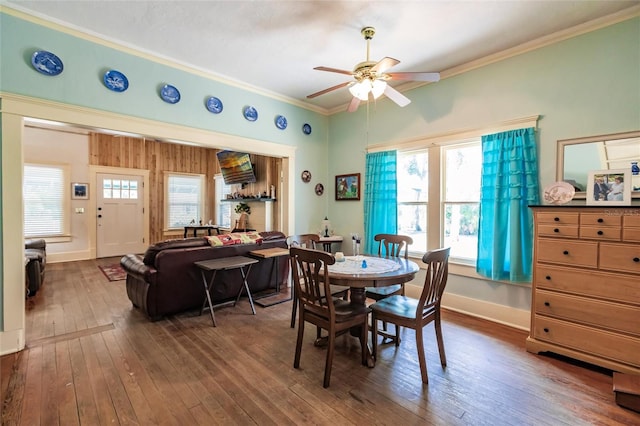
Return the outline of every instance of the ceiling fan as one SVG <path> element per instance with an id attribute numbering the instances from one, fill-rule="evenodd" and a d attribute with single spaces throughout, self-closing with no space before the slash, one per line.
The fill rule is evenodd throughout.
<path id="1" fill-rule="evenodd" d="M 367 42 L 366 61 L 358 63 L 352 71 L 344 70 L 322 66 L 313 68 L 317 70 L 345 74 L 354 77 L 355 81 L 347 81 L 312 94 L 306 97 L 310 99 L 347 86 L 353 97 L 348 108 L 349 113 L 356 111 L 361 101 L 366 101 L 371 97 L 375 100 L 383 94 L 401 107 L 408 105 L 411 101 L 401 93 L 389 85 L 386 81 L 393 80 L 436 82 L 440 80 L 440 74 L 436 72 L 403 72 L 391 73 L 385 72 L 401 62 L 388 56 L 377 62 L 369 61 L 370 41 L 376 32 L 374 27 L 364 27 L 361 32 Z"/>

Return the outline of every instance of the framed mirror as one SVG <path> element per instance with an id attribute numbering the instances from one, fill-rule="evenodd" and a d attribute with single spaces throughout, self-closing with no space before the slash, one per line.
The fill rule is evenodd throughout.
<path id="1" fill-rule="evenodd" d="M 556 180 L 568 182 L 576 188 L 574 199 L 586 199 L 587 184 L 590 171 L 598 170 L 627 169 L 631 171 L 631 182 L 632 198 L 640 198 L 640 172 L 636 166 L 640 166 L 640 131 L 629 132 L 572 139 L 558 140 L 557 148 Z"/>

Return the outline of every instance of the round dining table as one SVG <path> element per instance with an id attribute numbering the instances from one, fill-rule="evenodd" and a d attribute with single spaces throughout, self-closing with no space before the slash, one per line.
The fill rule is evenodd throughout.
<path id="1" fill-rule="evenodd" d="M 419 270 L 418 264 L 408 259 L 397 257 L 361 256 L 346 256 L 344 262 L 338 262 L 328 267 L 330 283 L 336 285 L 346 286 L 350 287 L 350 300 L 351 304 L 366 305 L 365 287 L 379 287 L 405 283 L 414 279 L 416 274 Z M 375 363 L 371 349 L 367 347 L 368 366 L 373 367 Z M 360 336 L 360 328 L 355 328 L 351 330 L 351 336 Z M 377 338 L 375 332 L 373 338 Z"/>

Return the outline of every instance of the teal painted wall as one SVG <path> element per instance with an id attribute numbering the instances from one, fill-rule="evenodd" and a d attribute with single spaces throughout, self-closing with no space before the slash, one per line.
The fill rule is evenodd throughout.
<path id="1" fill-rule="evenodd" d="M 331 116 L 329 122 L 329 175 L 357 172 L 364 173 L 365 151 L 367 144 L 408 140 L 483 127 L 518 118 L 541 114 L 538 126 L 540 184 L 542 188 L 555 180 L 557 140 L 628 131 L 640 130 L 640 18 L 636 18 L 576 37 L 404 93 L 413 101 L 403 109 L 385 99 L 369 107 L 369 118 L 365 105 L 354 114 L 342 113 Z M 469 297 L 529 310 L 530 292 L 529 287 L 507 285 L 455 277 L 449 281 L 448 291 Z M 363 232 L 363 202 L 357 204 L 331 201 L 329 207 L 330 216 L 339 219 L 337 233 Z"/>

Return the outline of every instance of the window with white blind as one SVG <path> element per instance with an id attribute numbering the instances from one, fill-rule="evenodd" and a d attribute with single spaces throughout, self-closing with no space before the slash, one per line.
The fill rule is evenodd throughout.
<path id="1" fill-rule="evenodd" d="M 190 224 L 204 222 L 204 175 L 187 174 L 167 173 L 165 176 L 166 199 L 165 208 L 165 225 L 167 229 L 171 229 L 180 228 Z"/>
<path id="2" fill-rule="evenodd" d="M 221 174 L 214 176 L 215 188 L 216 224 L 223 228 L 231 228 L 231 210 L 233 203 L 229 202 L 221 201 L 226 199 L 228 194 L 232 193 L 231 185 L 226 185 Z"/>
<path id="3" fill-rule="evenodd" d="M 69 181 L 68 165 L 25 164 L 23 180 L 24 226 L 24 237 L 58 237 L 70 234 L 70 218 L 68 213 Z"/>

